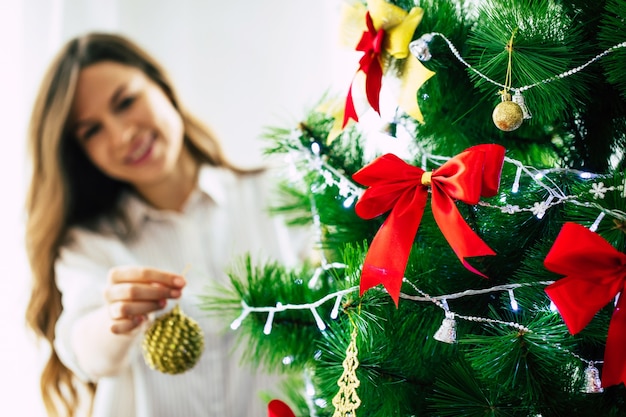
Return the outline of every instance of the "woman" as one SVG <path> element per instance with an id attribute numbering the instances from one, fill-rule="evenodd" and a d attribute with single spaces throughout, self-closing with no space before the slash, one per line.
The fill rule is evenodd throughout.
<path id="1" fill-rule="evenodd" d="M 34 106 L 29 133 L 33 172 L 27 199 L 27 250 L 35 281 L 26 316 L 30 325 L 51 344 L 52 353 L 40 379 L 44 400 L 50 415 L 76 414 L 84 382 L 93 396 L 93 416 L 256 416 L 265 414 L 255 393 L 263 377 L 246 374 L 232 355 L 232 340 L 197 307 L 198 298 L 210 280 L 225 282 L 224 270 L 237 255 L 248 253 L 292 263 L 297 259 L 280 224 L 266 216 L 262 173 L 243 172 L 227 162 L 214 136 L 184 109 L 163 69 L 149 55 L 125 38 L 110 34 L 89 34 L 69 41 L 56 56 L 43 80 Z M 151 370 L 143 361 L 140 350 L 141 338 L 155 313 L 161 314 L 177 303 L 203 327 L 205 350 L 195 368 L 174 377 Z"/>

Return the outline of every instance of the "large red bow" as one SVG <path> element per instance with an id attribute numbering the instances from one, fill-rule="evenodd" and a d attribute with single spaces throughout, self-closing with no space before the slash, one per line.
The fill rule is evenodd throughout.
<path id="1" fill-rule="evenodd" d="M 383 48 L 383 41 L 385 36 L 385 32 L 383 28 L 376 30 L 372 19 L 368 11 L 366 17 L 367 30 L 363 32 L 363 34 L 355 50 L 365 52 L 359 63 L 359 69 L 356 71 L 363 71 L 366 76 L 366 95 L 369 103 L 376 112 L 380 113 L 379 100 L 383 73 L 380 59 Z M 348 92 L 345 108 L 343 124 L 342 129 L 347 124 L 350 119 L 358 121 L 358 117 L 354 105 L 352 95 L 352 82 Z"/>
<path id="2" fill-rule="evenodd" d="M 619 252 L 599 235 L 576 223 L 565 223 L 544 261 L 546 269 L 566 276 L 544 289 L 557 307 L 571 334 L 576 334 L 587 325 L 598 311 L 614 299 L 618 293 L 621 293 L 610 322 L 605 350 L 602 383 L 604 387 L 626 382 L 626 298 L 624 294 L 624 286 L 626 282 L 626 255 Z"/>
<path id="3" fill-rule="evenodd" d="M 354 180 L 369 187 L 363 194 L 355 206 L 356 212 L 360 217 L 367 219 L 373 218 L 392 210 L 374 238 L 365 259 L 361 275 L 360 290 L 361 295 L 370 288 L 382 283 L 397 305 L 406 263 L 427 202 L 429 183 L 432 191 L 432 211 L 435 220 L 448 242 L 465 267 L 476 274 L 484 275 L 468 264 L 465 258 L 495 254 L 466 223 L 460 214 L 454 201 L 458 200 L 470 204 L 477 204 L 481 198 L 497 195 L 505 150 L 502 146 L 486 144 L 469 148 L 430 173 L 406 163 L 393 154 L 383 155 L 353 175 Z"/>
<path id="4" fill-rule="evenodd" d="M 268 408 L 268 417 L 295 417 L 294 413 L 287 404 L 277 399 L 269 401 Z"/>

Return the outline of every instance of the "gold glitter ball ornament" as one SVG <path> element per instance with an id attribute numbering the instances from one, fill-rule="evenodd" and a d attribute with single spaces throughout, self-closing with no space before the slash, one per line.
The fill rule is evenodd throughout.
<path id="1" fill-rule="evenodd" d="M 168 374 L 179 374 L 191 369 L 198 361 L 204 348 L 204 340 L 202 330 L 196 321 L 184 314 L 177 304 L 171 311 L 157 318 L 145 334 L 142 346 L 145 363 L 153 369 Z"/>
<path id="2" fill-rule="evenodd" d="M 524 117 L 521 107 L 516 103 L 512 101 L 503 99 L 495 108 L 492 115 L 493 120 L 495 124 L 500 130 L 507 131 L 512 131 L 518 128 L 522 124 Z"/>

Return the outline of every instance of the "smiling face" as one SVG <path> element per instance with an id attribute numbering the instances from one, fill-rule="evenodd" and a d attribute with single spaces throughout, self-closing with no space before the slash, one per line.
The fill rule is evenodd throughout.
<path id="1" fill-rule="evenodd" d="M 72 109 L 72 130 L 90 160 L 105 174 L 115 179 L 127 182 L 138 188 L 154 186 L 169 179 L 176 172 L 183 160 L 181 153 L 183 146 L 183 122 L 179 113 L 162 89 L 139 69 L 110 61 L 103 61 L 89 66 L 81 70 L 78 81 Z"/>

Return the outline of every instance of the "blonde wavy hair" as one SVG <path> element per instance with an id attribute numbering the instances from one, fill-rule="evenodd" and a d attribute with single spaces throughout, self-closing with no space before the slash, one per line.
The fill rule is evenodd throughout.
<path id="1" fill-rule="evenodd" d="M 105 176 L 87 158 L 67 126 L 75 93 L 78 76 L 82 69 L 97 62 L 112 61 L 138 68 L 162 88 L 182 117 L 184 125 L 184 143 L 198 161 L 243 172 L 227 161 L 217 140 L 210 130 L 191 115 L 182 107 L 170 80 L 162 67 L 140 47 L 123 36 L 101 33 L 91 33 L 73 39 L 66 43 L 53 60 L 42 81 L 35 100 L 28 133 L 28 148 L 32 171 L 27 197 L 26 247 L 33 278 L 30 300 L 26 312 L 27 323 L 52 349 L 41 375 L 40 387 L 48 416 L 75 416 L 82 384 L 60 361 L 54 350 L 55 326 L 62 311 L 61 295 L 55 283 L 54 265 L 69 228 L 76 225 L 90 225 L 103 215 L 114 215 L 119 196 L 130 185 Z M 95 391 L 95 384 L 86 384 L 88 395 L 92 398 Z"/>

